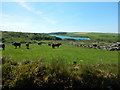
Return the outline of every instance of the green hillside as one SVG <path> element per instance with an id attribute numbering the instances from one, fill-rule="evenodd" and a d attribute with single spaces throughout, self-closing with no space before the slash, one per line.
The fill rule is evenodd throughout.
<path id="1" fill-rule="evenodd" d="M 118 38 L 120 35 L 120 34 L 114 33 L 94 33 L 90 32 L 92 33 L 82 32 L 56 32 L 52 33 L 48 33 L 50 34 L 59 35 L 66 36 L 77 37 L 86 38 L 90 38 L 90 42 L 99 42 L 97 41 L 102 42 L 120 42 L 120 39 Z"/>
<path id="2" fill-rule="evenodd" d="M 93 41 L 97 41 L 110 42 L 119 42 L 120 40 L 118 37 L 120 35 L 116 33 L 81 33 L 77 32 L 75 33 L 67 33 L 68 36 L 72 36 L 75 37 L 73 36 L 77 37 L 75 36 L 80 37 L 84 37 L 89 38 Z"/>
<path id="3" fill-rule="evenodd" d="M 24 42 L 22 43 L 27 42 L 34 42 L 34 43 L 38 41 L 45 40 L 61 40 L 61 39 L 56 37 L 50 36 L 46 34 L 42 33 L 29 33 L 15 32 L 8 32 L 4 31 L 3 33 L 2 31 L 2 38 L 0 40 L 3 40 L 1 41 L 6 43 L 15 42 Z"/>

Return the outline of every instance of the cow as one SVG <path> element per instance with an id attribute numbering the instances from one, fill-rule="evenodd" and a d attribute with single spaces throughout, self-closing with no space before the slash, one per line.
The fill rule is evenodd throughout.
<path id="1" fill-rule="evenodd" d="M 29 49 L 29 42 L 26 42 L 26 48 Z"/>
<path id="2" fill-rule="evenodd" d="M 55 48 L 57 46 L 58 47 L 63 44 L 59 43 L 53 43 L 51 44 L 52 48 Z"/>
<path id="3" fill-rule="evenodd" d="M 38 45 L 46 44 L 46 42 L 39 42 Z"/>
<path id="4" fill-rule="evenodd" d="M 4 43 L 0 43 L 0 47 L 2 47 L 2 50 L 5 50 L 5 44 Z"/>
<path id="5" fill-rule="evenodd" d="M 93 44 L 93 47 L 97 47 L 97 44 Z"/>
<path id="6" fill-rule="evenodd" d="M 41 42 L 39 43 L 38 44 L 38 45 L 42 45 L 42 42 Z"/>
<path id="7" fill-rule="evenodd" d="M 51 46 L 51 43 L 48 43 L 48 46 Z"/>
<path id="8" fill-rule="evenodd" d="M 21 47 L 21 43 L 19 43 L 13 42 L 12 45 L 14 45 L 16 50 L 17 46 L 19 46 L 19 49 Z"/>

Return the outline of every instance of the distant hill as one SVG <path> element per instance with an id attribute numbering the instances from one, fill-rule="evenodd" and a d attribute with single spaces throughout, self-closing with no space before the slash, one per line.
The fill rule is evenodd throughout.
<path id="1" fill-rule="evenodd" d="M 67 33 L 67 36 L 78 37 L 82 37 L 89 38 L 93 41 L 97 41 L 108 42 L 120 42 L 120 37 L 119 39 L 120 35 L 120 34 L 116 33 L 102 33 L 88 32 L 90 33 L 84 32 L 74 32 L 72 33 Z"/>
<path id="2" fill-rule="evenodd" d="M 52 34 L 59 35 L 65 35 L 69 32 L 53 32 L 52 33 L 48 33 L 46 34 L 51 34 L 54 35 Z"/>
<path id="3" fill-rule="evenodd" d="M 62 40 L 61 38 L 50 36 L 51 35 L 57 35 L 66 36 L 77 37 L 86 38 L 90 38 L 90 41 L 95 42 L 99 42 L 97 41 L 102 42 L 120 42 L 120 38 L 119 40 L 120 34 L 114 33 L 96 33 L 80 32 L 60 32 L 44 33 L 30 33 L 16 32 L 12 32 L 2 31 L 2 35 L 0 35 L 0 41 L 7 43 L 16 42 L 23 42 L 23 43 L 27 42 L 31 42 L 35 43 L 40 41 L 43 40 Z"/>
<path id="4" fill-rule="evenodd" d="M 37 42 L 43 40 L 61 40 L 61 38 L 50 36 L 48 34 L 40 33 L 28 33 L 16 32 L 12 32 L 2 31 L 2 37 L 0 37 L 0 41 L 8 43 L 15 42 L 24 42 L 22 43 L 27 42 Z"/>

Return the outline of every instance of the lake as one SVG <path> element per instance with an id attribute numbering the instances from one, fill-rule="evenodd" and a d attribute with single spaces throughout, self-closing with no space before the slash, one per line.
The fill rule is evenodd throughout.
<path id="1" fill-rule="evenodd" d="M 58 38 L 65 39 L 70 39 L 83 40 L 91 40 L 89 38 L 85 38 L 75 37 L 64 36 L 54 35 L 49 35 L 51 36 L 60 37 Z"/>

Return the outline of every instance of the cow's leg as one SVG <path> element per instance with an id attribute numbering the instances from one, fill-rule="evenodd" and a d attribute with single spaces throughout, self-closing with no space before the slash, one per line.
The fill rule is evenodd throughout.
<path id="1" fill-rule="evenodd" d="M 29 46 L 26 46 L 27 49 L 29 49 Z"/>
<path id="2" fill-rule="evenodd" d="M 4 46 L 2 49 L 5 50 Z"/>
<path id="3" fill-rule="evenodd" d="M 4 46 L 3 44 L 2 49 L 5 50 L 5 45 Z"/>
<path id="4" fill-rule="evenodd" d="M 52 47 L 53 48 L 54 48 L 53 44 Z"/>
<path id="5" fill-rule="evenodd" d="M 57 47 L 59 48 L 59 44 Z"/>

